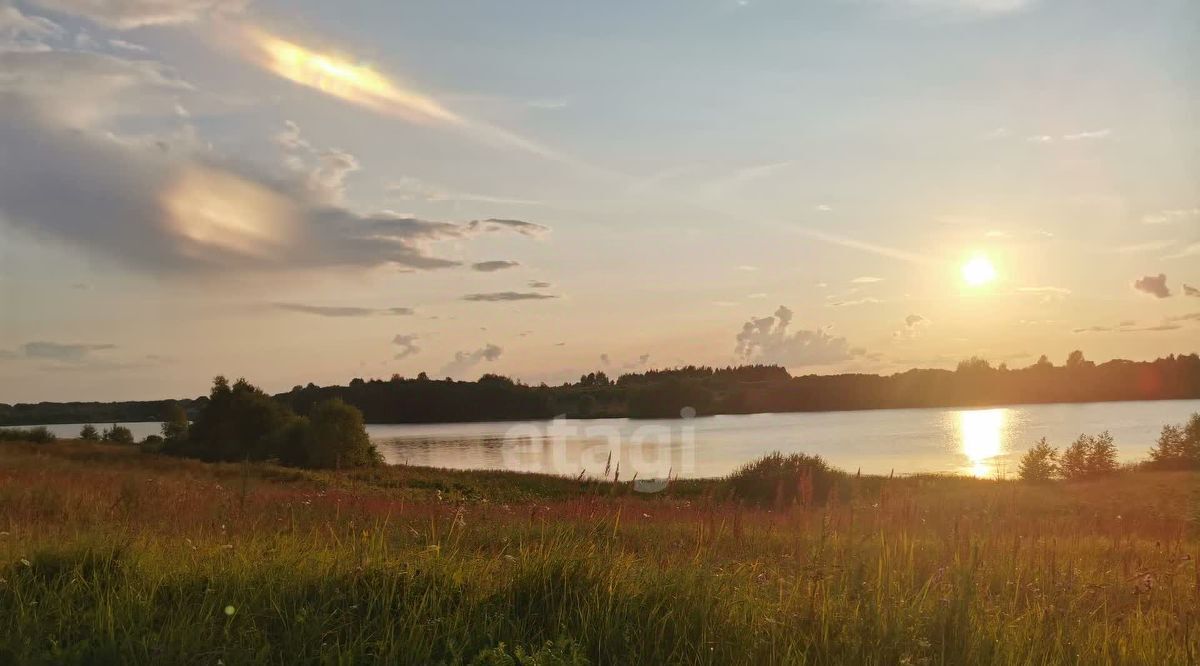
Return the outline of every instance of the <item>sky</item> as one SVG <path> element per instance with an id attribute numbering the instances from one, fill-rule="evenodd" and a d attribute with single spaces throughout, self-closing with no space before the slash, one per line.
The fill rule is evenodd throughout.
<path id="1" fill-rule="evenodd" d="M 689 364 L 778 363 L 795 373 L 896 372 L 912 367 L 947 367 L 973 355 L 1015 367 L 1081 350 L 1094 361 L 1200 351 L 1200 5 L 1192 0 L 650 0 L 579 3 L 543 1 L 0 0 L 0 402 L 151 399 L 203 395 L 214 375 L 243 376 L 271 391 L 398 374 L 471 379 L 493 372 L 536 383 Z"/>

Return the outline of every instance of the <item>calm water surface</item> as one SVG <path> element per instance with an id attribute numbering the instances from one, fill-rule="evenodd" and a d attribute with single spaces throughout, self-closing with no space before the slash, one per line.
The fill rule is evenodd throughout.
<path id="1" fill-rule="evenodd" d="M 464 469 L 508 469 L 570 475 L 602 475 L 606 466 L 620 465 L 622 478 L 663 478 L 669 473 L 685 477 L 709 477 L 727 474 L 738 466 L 771 451 L 817 453 L 838 467 L 872 473 L 954 472 L 982 476 L 1013 476 L 1022 453 L 1042 436 L 1061 449 L 1081 433 L 1112 432 L 1124 462 L 1144 458 L 1164 424 L 1183 422 L 1192 412 L 1200 412 L 1200 400 L 1008 406 L 982 409 L 922 409 L 714 416 L 672 420 L 615 419 L 473 423 L 463 424 L 369 425 L 367 430 L 387 462 Z M 127 423 L 138 439 L 158 432 L 158 423 Z M 47 426 L 60 437 L 77 437 L 80 424 Z"/>

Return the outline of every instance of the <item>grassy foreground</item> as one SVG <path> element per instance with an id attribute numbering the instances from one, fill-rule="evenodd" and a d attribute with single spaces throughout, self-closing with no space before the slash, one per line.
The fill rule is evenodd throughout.
<path id="1" fill-rule="evenodd" d="M 1091 483 L 1039 485 L 945 477 L 862 478 L 830 506 L 781 511 L 745 510 L 726 500 L 719 482 L 684 482 L 653 496 L 637 495 L 627 487 L 521 474 L 451 472 L 399 466 L 344 474 L 303 472 L 264 465 L 213 465 L 140 453 L 126 447 L 66 442 L 0 445 L 0 651 L 0 663 L 410 663 L 551 664 L 600 663 L 975 664 L 1195 664 L 1200 658 L 1200 474 L 1131 472 Z"/>

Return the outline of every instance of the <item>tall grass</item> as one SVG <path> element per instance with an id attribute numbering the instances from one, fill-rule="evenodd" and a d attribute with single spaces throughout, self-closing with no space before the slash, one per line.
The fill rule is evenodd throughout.
<path id="1" fill-rule="evenodd" d="M 534 663 L 1043 664 L 1188 664 L 1200 657 L 1200 489 L 1200 475 L 1180 472 L 1121 474 L 1099 481 L 1047 486 L 948 477 L 846 478 L 847 490 L 823 506 L 750 509 L 724 500 L 726 487 L 716 482 L 680 482 L 658 496 L 640 496 L 618 486 L 532 475 L 456 472 L 400 467 L 344 474 L 305 472 L 262 465 L 216 465 L 165 459 L 125 448 L 67 443 L 0 449 L 0 663 L 522 663 Z"/>

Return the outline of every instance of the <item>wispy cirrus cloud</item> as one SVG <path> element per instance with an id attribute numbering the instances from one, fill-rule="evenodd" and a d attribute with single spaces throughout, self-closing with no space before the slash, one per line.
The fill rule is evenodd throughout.
<path id="1" fill-rule="evenodd" d="M 279 310 L 324 317 L 345 318 L 380 316 L 404 316 L 413 314 L 413 309 L 406 307 L 372 308 L 345 306 L 328 306 L 293 303 L 273 303 L 272 307 Z"/>

